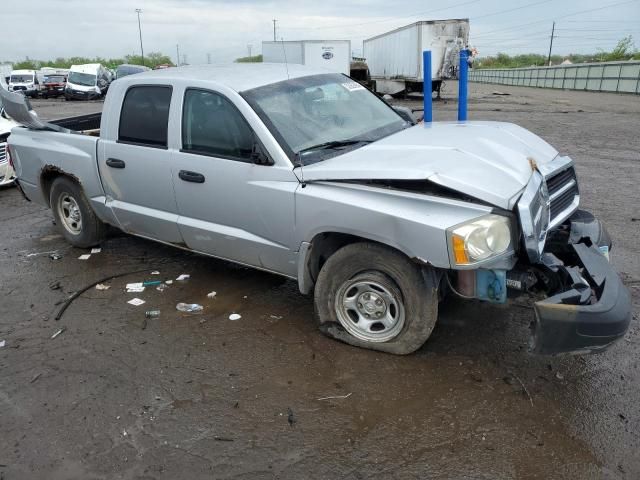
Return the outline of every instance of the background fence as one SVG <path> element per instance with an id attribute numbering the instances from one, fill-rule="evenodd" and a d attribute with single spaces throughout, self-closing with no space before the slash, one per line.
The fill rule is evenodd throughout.
<path id="1" fill-rule="evenodd" d="M 618 62 L 562 65 L 546 67 L 536 67 L 505 69 L 473 69 L 469 71 L 469 81 L 473 82 L 561 89 L 596 91 L 640 94 L 640 61 L 624 61 Z"/>

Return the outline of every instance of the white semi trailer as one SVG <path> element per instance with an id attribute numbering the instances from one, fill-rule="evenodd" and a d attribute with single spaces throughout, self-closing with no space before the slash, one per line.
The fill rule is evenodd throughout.
<path id="1" fill-rule="evenodd" d="M 469 34 L 469 19 L 452 19 L 447 20 L 420 21 L 368 39 L 363 42 L 364 56 L 368 65 L 372 80 L 375 81 L 375 91 L 382 94 L 397 94 L 402 92 L 423 91 L 423 50 L 432 51 L 432 90 L 439 93 L 443 79 L 457 78 L 459 51 L 467 47 Z"/>
<path id="2" fill-rule="evenodd" d="M 302 40 L 298 41 L 262 41 L 263 63 L 279 63 L 300 64 L 308 66 L 324 68 L 337 73 L 350 74 L 351 52 L 351 42 L 347 40 Z"/>

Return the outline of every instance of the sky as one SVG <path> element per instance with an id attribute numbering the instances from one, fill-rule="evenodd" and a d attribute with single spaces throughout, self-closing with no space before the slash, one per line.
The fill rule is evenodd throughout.
<path id="1" fill-rule="evenodd" d="M 3 0 L 0 12 L 0 61 L 18 61 L 26 58 L 43 60 L 74 56 L 118 58 L 128 54 L 140 54 L 140 46 L 136 8 L 140 8 L 144 52 L 163 52 L 176 61 L 176 44 L 188 63 L 225 63 L 245 55 L 260 53 L 262 40 L 273 40 L 273 19 L 277 19 L 276 34 L 278 40 L 324 39 L 349 39 L 354 55 L 362 55 L 362 40 L 416 21 L 453 18 L 470 18 L 470 44 L 478 49 L 480 57 L 498 53 L 548 53 L 552 22 L 556 21 L 554 54 L 585 53 L 611 49 L 623 36 L 631 34 L 640 48 L 640 0 L 408 0 L 403 2 L 384 0 L 122 0 L 30 0 L 26 2 Z"/>

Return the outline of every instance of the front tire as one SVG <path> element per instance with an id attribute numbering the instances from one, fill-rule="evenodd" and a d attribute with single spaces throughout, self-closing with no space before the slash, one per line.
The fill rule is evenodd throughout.
<path id="1" fill-rule="evenodd" d="M 434 269 L 423 269 L 401 253 L 379 244 L 365 242 L 347 245 L 332 255 L 322 267 L 315 286 L 314 299 L 316 317 L 321 331 L 331 337 L 355 346 L 403 355 L 411 353 L 418 349 L 426 342 L 436 324 L 438 303 L 437 278 Z"/>
<path id="2" fill-rule="evenodd" d="M 77 183 L 67 177 L 57 177 L 51 186 L 50 203 L 56 222 L 66 240 L 74 246 L 82 248 L 92 247 L 99 244 L 104 239 L 106 232 L 106 226 L 95 214 L 81 188 Z"/>

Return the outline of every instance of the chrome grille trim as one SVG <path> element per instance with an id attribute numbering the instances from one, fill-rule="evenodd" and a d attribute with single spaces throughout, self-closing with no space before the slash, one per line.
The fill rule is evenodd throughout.
<path id="1" fill-rule="evenodd" d="M 4 164 L 8 161 L 7 156 L 7 144 L 6 142 L 4 143 L 0 143 L 0 164 Z"/>
<path id="2" fill-rule="evenodd" d="M 528 257 L 532 262 L 536 262 L 539 258 L 544 248 L 550 221 L 550 202 L 544 178 L 538 171 L 535 170 L 517 205 L 524 240 L 524 244 Z"/>

